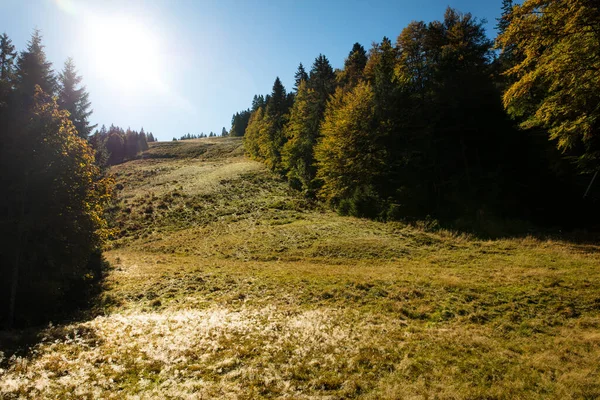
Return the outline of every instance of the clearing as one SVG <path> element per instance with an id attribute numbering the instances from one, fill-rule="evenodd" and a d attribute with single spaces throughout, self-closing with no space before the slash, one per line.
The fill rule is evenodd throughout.
<path id="1" fill-rule="evenodd" d="M 336 215 L 322 206 L 307 202 L 262 165 L 243 156 L 241 139 L 229 138 L 156 143 L 141 158 L 112 168 L 120 188 L 113 216 L 117 232 L 105 255 L 112 266 L 97 317 L 86 321 L 49 327 L 28 353 L 0 361 L 0 398 L 105 398 L 109 399 L 188 398 L 426 399 L 600 398 L 600 245 L 565 240 L 527 238 L 484 240 L 443 230 L 431 231 L 398 223 L 382 223 Z"/>

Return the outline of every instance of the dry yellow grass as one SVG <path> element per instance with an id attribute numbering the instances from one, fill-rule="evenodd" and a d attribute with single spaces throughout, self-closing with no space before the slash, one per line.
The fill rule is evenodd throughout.
<path id="1" fill-rule="evenodd" d="M 1 361 L 0 398 L 208 398 L 431 399 L 600 398 L 600 246 L 553 239 L 529 238 L 484 240 L 445 231 L 430 232 L 396 223 L 382 223 L 339 216 L 298 196 L 281 180 L 242 155 L 239 139 L 219 139 L 155 144 L 144 158 L 113 168 L 122 189 L 112 215 L 118 232 L 105 254 L 113 267 L 99 307 L 102 314 L 91 320 L 45 329 L 43 339 L 26 355 Z"/>

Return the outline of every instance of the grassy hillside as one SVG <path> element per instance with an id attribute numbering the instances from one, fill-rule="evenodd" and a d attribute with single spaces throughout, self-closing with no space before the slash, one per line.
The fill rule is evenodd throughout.
<path id="1" fill-rule="evenodd" d="M 381 223 L 339 216 L 317 204 L 307 202 L 259 164 L 244 157 L 240 139 L 229 138 L 153 144 L 141 159 L 113 167 L 118 184 L 118 201 L 111 212 L 116 234 L 105 255 L 113 267 L 95 319 L 44 329 L 41 340 L 26 354 L 1 361 L 0 398 L 222 398 L 427 399 L 600 398 L 600 246 L 564 240 L 525 238 L 488 241 L 445 231 L 431 232 L 397 223 Z"/>

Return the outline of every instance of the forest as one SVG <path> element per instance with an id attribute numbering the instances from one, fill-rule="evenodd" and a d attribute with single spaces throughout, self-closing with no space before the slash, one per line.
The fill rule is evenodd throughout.
<path id="1" fill-rule="evenodd" d="M 230 136 L 243 136 L 248 154 L 284 176 L 291 186 L 311 198 L 325 201 L 341 214 L 385 220 L 407 220 L 436 219 L 451 227 L 493 234 L 511 234 L 527 228 L 598 228 L 599 184 L 593 185 L 600 165 L 598 90 L 600 53 L 597 37 L 598 13 L 583 0 L 572 7 L 565 2 L 530 0 L 519 5 L 503 0 L 503 13 L 497 22 L 498 37 L 493 41 L 486 36 L 483 21 L 449 7 L 439 21 L 414 21 L 402 30 L 394 42 L 386 36 L 367 51 L 359 42 L 352 47 L 342 69 L 333 69 L 329 59 L 320 53 L 308 71 L 300 64 L 295 75 L 294 89 L 286 91 L 278 77 L 268 95 L 255 95 L 250 108 L 233 115 Z"/>

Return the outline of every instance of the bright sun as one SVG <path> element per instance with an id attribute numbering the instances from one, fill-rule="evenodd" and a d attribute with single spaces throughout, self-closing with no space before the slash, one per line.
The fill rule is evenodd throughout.
<path id="1" fill-rule="evenodd" d="M 90 35 L 89 43 L 94 65 L 100 75 L 110 83 L 116 84 L 125 89 L 137 89 L 148 85 L 155 86 L 160 85 L 159 48 L 157 39 L 148 28 L 132 20 L 124 18 L 110 19 L 93 19 L 89 21 L 88 31 Z"/>

